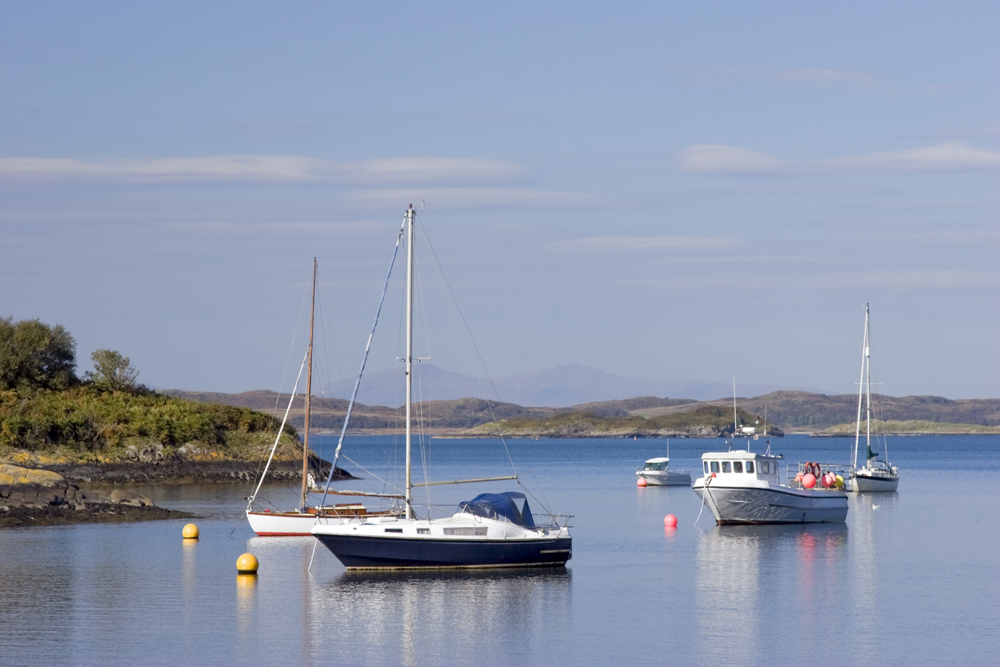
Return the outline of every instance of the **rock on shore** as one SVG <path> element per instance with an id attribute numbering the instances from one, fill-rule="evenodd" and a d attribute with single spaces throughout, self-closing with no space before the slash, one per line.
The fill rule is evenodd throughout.
<path id="1" fill-rule="evenodd" d="M 0 527 L 38 525 L 58 525 L 85 522 L 112 522 L 184 518 L 190 514 L 156 507 L 150 499 L 124 489 L 114 489 L 107 495 L 84 491 L 76 484 L 54 471 L 0 463 Z"/>

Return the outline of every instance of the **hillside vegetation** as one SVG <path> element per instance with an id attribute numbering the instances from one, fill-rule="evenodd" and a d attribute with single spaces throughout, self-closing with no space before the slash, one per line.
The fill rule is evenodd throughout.
<path id="1" fill-rule="evenodd" d="M 34 319 L 14 322 L 12 318 L 0 318 L 0 456 L 20 460 L 40 453 L 56 460 L 108 463 L 133 460 L 257 460 L 277 435 L 281 424 L 272 417 L 245 407 L 191 401 L 154 393 L 136 381 L 139 374 L 128 358 L 113 350 L 98 349 L 91 356 L 95 368 L 80 377 L 76 376 L 75 340 L 62 326 L 51 326 Z M 288 426 L 282 434 L 280 449 L 284 456 L 301 456 L 294 429 Z"/>

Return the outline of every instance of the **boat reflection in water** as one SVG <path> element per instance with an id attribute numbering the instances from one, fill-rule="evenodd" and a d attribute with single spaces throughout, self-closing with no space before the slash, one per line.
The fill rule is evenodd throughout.
<path id="1" fill-rule="evenodd" d="M 571 570 L 547 568 L 529 568 L 515 570 L 351 571 L 312 591 L 309 620 L 314 638 L 328 637 L 332 627 L 346 640 L 320 643 L 321 653 L 313 657 L 325 664 L 526 664 L 536 662 L 539 655 L 568 650 L 569 646 L 559 646 L 560 638 L 571 634 L 553 626 L 566 618 L 565 610 L 571 608 Z M 514 635 L 519 641 L 509 642 Z"/>
<path id="2" fill-rule="evenodd" d="M 847 526 L 842 523 L 798 525 L 754 525 L 714 527 L 700 536 L 697 547 L 695 583 L 695 612 L 703 643 L 698 652 L 703 664 L 756 664 L 761 656 L 760 642 L 768 642 L 767 635 L 786 615 L 794 619 L 799 628 L 835 622 L 830 616 L 825 597 L 829 591 L 845 592 L 843 584 L 847 577 Z"/>

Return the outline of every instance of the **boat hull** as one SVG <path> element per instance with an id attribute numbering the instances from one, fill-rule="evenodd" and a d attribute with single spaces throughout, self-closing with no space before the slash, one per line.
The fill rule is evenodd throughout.
<path id="1" fill-rule="evenodd" d="M 504 540 L 498 539 L 435 539 L 341 534 L 314 534 L 348 569 L 447 569 L 563 566 L 572 556 L 572 537 L 552 538 Z"/>
<path id="2" fill-rule="evenodd" d="M 667 473 L 638 471 L 637 476 L 645 480 L 648 486 L 691 486 L 691 476 L 687 473 Z"/>
<path id="3" fill-rule="evenodd" d="M 247 511 L 248 522 L 255 533 L 259 536 L 311 536 L 311 530 L 316 523 L 316 518 L 315 514 L 296 512 L 253 512 Z"/>
<path id="4" fill-rule="evenodd" d="M 858 474 L 852 478 L 851 490 L 854 492 L 893 492 L 897 491 L 899 482 L 898 476 L 871 476 L 862 474 Z"/>
<path id="5" fill-rule="evenodd" d="M 703 484 L 699 483 L 693 488 L 713 513 L 718 525 L 757 524 L 781 524 L 845 522 L 848 510 L 847 495 L 842 491 L 813 491 L 782 486 L 766 488 L 754 487 L 729 487 L 710 484 L 707 491 Z"/>

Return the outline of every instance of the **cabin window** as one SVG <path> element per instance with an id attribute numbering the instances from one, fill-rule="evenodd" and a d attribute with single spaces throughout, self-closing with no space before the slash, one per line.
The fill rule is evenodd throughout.
<path id="1" fill-rule="evenodd" d="M 754 471 L 754 462 L 752 461 L 747 461 L 746 464 L 746 472 L 749 473 L 753 473 Z"/>
<path id="2" fill-rule="evenodd" d="M 485 527 L 463 527 L 461 528 L 444 528 L 444 534 L 450 536 L 486 536 L 488 529 Z"/>
<path id="3" fill-rule="evenodd" d="M 387 533 L 402 533 L 404 529 L 400 528 L 386 528 L 385 531 Z"/>
<path id="4" fill-rule="evenodd" d="M 762 470 L 763 473 L 768 474 L 770 471 L 770 466 L 768 461 L 762 461 L 760 463 Z"/>
<path id="5" fill-rule="evenodd" d="M 703 461 L 704 472 L 707 474 L 708 472 L 709 474 L 709 464 L 707 461 Z"/>
<path id="6" fill-rule="evenodd" d="M 422 535 L 429 535 L 430 533 L 430 529 L 428 528 L 418 528 L 417 530 L 417 534 Z"/>
<path id="7" fill-rule="evenodd" d="M 742 473 L 743 471 L 743 467 L 742 462 L 738 461 L 734 463 L 734 472 L 738 473 Z"/>
<path id="8" fill-rule="evenodd" d="M 718 473 L 720 469 L 719 468 L 719 462 L 717 461 L 712 461 L 711 464 L 711 471 L 714 473 Z"/>
<path id="9" fill-rule="evenodd" d="M 731 472 L 731 462 L 727 461 L 723 461 L 725 462 L 722 462 L 722 471 L 723 473 L 727 473 Z"/>

